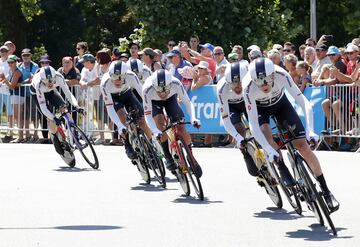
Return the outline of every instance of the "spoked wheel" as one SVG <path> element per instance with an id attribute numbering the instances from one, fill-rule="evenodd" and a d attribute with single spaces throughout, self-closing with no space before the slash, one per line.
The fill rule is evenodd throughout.
<path id="1" fill-rule="evenodd" d="M 320 209 L 325 217 L 332 231 L 335 236 L 337 235 L 337 231 L 335 226 L 330 216 L 330 213 L 327 206 L 324 201 L 322 197 L 317 190 L 314 182 L 311 178 L 309 174 L 310 173 L 309 168 L 306 162 L 303 158 L 299 156 L 299 158 L 301 161 L 303 165 L 299 165 L 301 174 L 305 181 L 306 185 L 310 191 L 307 192 L 311 193 L 313 201 L 311 202 L 314 207 L 313 207 L 315 215 L 318 219 L 321 225 L 321 222 L 318 217 L 319 214 L 322 219 L 321 214 L 319 209 Z M 323 224 L 323 219 L 322 222 Z"/>
<path id="2" fill-rule="evenodd" d="M 259 170 L 260 175 L 257 177 L 257 181 L 260 186 L 264 187 L 266 192 L 275 205 L 279 208 L 282 208 L 283 205 L 281 196 L 276 183 L 275 179 L 271 176 L 266 166 L 265 157 L 263 152 L 255 146 L 252 142 L 248 142 L 247 145 L 247 151 L 256 162 L 256 164 Z"/>
<path id="3" fill-rule="evenodd" d="M 145 182 L 145 183 L 150 184 L 151 180 L 150 181 L 150 176 L 148 168 L 145 163 L 145 160 L 141 160 L 143 159 L 139 157 L 139 158 L 134 159 L 133 158 L 132 163 L 136 165 L 140 174 L 142 178 Z"/>
<path id="4" fill-rule="evenodd" d="M 160 183 L 163 188 L 166 188 L 165 174 L 165 170 L 163 162 L 160 159 L 154 149 L 154 148 L 150 142 L 147 137 L 142 134 L 140 134 L 139 138 L 144 148 L 144 152 L 147 156 L 148 163 L 154 173 L 156 180 Z"/>
<path id="5" fill-rule="evenodd" d="M 70 127 L 70 131 L 72 135 L 76 149 L 78 149 L 85 160 L 93 169 L 98 169 L 99 165 L 98 159 L 95 151 L 92 144 L 88 138 L 85 134 L 79 127 L 75 125 L 71 125 Z"/>
<path id="6" fill-rule="evenodd" d="M 186 164 L 187 174 L 190 181 L 197 195 L 200 200 L 204 200 L 204 195 L 202 187 L 200 180 L 200 178 L 194 173 L 193 168 L 193 167 L 198 164 L 193 164 L 196 162 L 189 148 L 181 137 L 179 137 L 178 144 L 180 148 L 184 161 Z"/>

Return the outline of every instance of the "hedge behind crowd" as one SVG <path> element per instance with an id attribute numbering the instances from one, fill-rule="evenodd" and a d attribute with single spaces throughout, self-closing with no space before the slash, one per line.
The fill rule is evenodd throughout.
<path id="1" fill-rule="evenodd" d="M 48 0 L 0 0 L 0 43 L 10 39 L 15 42 L 19 49 L 26 47 L 39 47 L 43 44 L 55 62 L 65 55 L 74 55 L 76 41 L 85 40 L 89 43 L 91 52 L 105 46 L 110 47 L 119 45 L 118 39 L 130 35 L 141 21 L 144 25 L 145 37 L 143 41 L 145 45 L 164 49 L 168 39 L 183 40 L 188 40 L 191 34 L 197 34 L 203 43 L 208 42 L 223 46 L 227 52 L 231 44 L 240 44 L 245 47 L 254 43 L 266 48 L 273 43 L 282 43 L 289 40 L 300 46 L 309 35 L 310 25 L 310 0 L 275 0 L 271 1 L 259 0 L 203 0 L 199 1 L 189 0 L 65 0 L 58 1 Z M 322 34 L 334 34 L 334 44 L 342 46 L 359 34 L 360 22 L 360 9 L 358 5 L 358 0 L 343 0 L 339 1 L 317 0 L 318 37 Z"/>

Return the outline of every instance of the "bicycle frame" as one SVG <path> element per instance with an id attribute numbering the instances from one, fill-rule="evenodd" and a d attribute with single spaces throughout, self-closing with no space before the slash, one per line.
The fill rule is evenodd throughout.
<path id="1" fill-rule="evenodd" d="M 181 170 L 183 174 L 186 174 L 187 170 L 186 167 L 185 160 L 178 144 L 178 132 L 176 127 L 177 123 L 173 124 L 175 125 L 171 125 L 171 127 L 166 130 L 167 135 L 168 137 L 170 149 L 175 151 L 178 156 L 178 157 L 181 162 L 180 161 L 181 166 Z"/>

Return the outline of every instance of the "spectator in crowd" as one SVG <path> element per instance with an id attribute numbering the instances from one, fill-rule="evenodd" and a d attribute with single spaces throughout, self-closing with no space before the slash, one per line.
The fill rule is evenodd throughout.
<path id="1" fill-rule="evenodd" d="M 32 80 L 33 75 L 35 74 L 39 67 L 36 63 L 32 61 L 32 54 L 30 49 L 24 48 L 21 53 L 22 62 L 17 65 L 19 69 L 22 74 L 23 83 L 30 85 Z M 28 85 L 25 89 L 25 128 L 28 129 L 31 120 L 34 124 L 35 127 L 37 123 L 36 112 L 36 107 L 35 103 L 31 99 L 30 88 Z M 25 142 L 35 142 L 39 139 L 37 135 L 37 131 L 34 132 L 34 136 L 30 138 L 30 133 L 27 129 L 26 134 Z"/>
<path id="2" fill-rule="evenodd" d="M 348 58 L 347 69 L 346 74 L 350 76 L 353 72 L 355 70 L 356 64 L 358 58 L 359 52 L 359 47 L 351 43 L 347 45 L 345 52 Z"/>
<path id="3" fill-rule="evenodd" d="M 285 42 L 283 48 L 284 46 L 283 53 L 284 51 L 284 56 L 289 55 L 287 54 L 291 54 L 295 55 L 296 49 L 295 50 L 295 45 L 290 42 Z"/>
<path id="4" fill-rule="evenodd" d="M 284 50 L 283 52 L 284 49 L 282 45 L 280 44 L 274 44 L 272 48 L 273 49 L 278 50 L 280 54 L 280 58 L 284 57 L 283 56 L 283 54 Z"/>
<path id="5" fill-rule="evenodd" d="M 84 67 L 82 63 L 79 62 L 84 54 L 88 51 L 88 46 L 87 42 L 81 41 L 83 42 L 78 42 L 76 46 L 76 51 L 78 55 L 74 57 L 74 63 L 76 68 L 81 72 L 83 68 Z"/>
<path id="6" fill-rule="evenodd" d="M 302 93 L 303 93 L 306 87 L 310 86 L 312 82 L 311 75 L 312 71 L 312 67 L 309 65 L 304 61 L 299 61 L 298 63 L 297 61 L 296 68 L 297 74 L 299 75 L 299 79 L 298 86 Z"/>
<path id="7" fill-rule="evenodd" d="M 243 48 L 241 45 L 235 45 L 232 49 L 231 53 L 237 53 L 238 55 L 238 59 L 236 60 L 242 63 L 247 66 L 249 65 L 249 62 L 248 61 L 244 59 L 244 55 Z"/>
<path id="8" fill-rule="evenodd" d="M 273 63 L 277 65 L 283 67 L 281 68 L 285 68 L 282 61 L 281 56 L 281 54 L 279 50 L 277 49 L 273 49 L 269 51 L 268 50 L 267 56 Z"/>
<path id="9" fill-rule="evenodd" d="M 80 72 L 74 65 L 73 60 L 71 57 L 67 56 L 62 58 L 62 68 L 61 66 L 58 70 L 58 72 L 64 76 L 65 81 L 69 87 L 69 88 L 73 95 L 78 95 L 78 92 L 76 92 L 76 85 L 79 85 L 79 82 L 81 77 Z"/>
<path id="10" fill-rule="evenodd" d="M 228 59 L 229 63 L 239 62 L 239 57 L 237 53 L 233 52 L 228 54 Z"/>
<path id="11" fill-rule="evenodd" d="M 144 84 L 146 79 L 152 74 L 151 70 L 146 66 L 144 66 L 140 59 L 130 59 L 127 63 L 129 69 L 134 72 L 142 83 L 143 84 Z M 138 94 L 136 90 L 134 92 L 135 95 Z M 139 99 L 142 97 L 138 96 L 140 97 Z"/>
<path id="12" fill-rule="evenodd" d="M 16 64 L 18 60 L 17 55 L 10 55 L 7 60 L 10 70 L 10 72 L 7 78 L 5 77 L 0 78 L 1 82 L 5 84 L 9 87 L 11 96 L 10 95 L 11 104 L 13 105 L 14 113 L 14 118 L 17 123 L 19 129 L 18 134 L 18 138 L 10 142 L 13 143 L 20 143 L 24 142 L 23 130 L 24 126 L 24 114 L 25 92 L 24 88 L 19 86 L 23 82 L 22 75 Z"/>
<path id="13" fill-rule="evenodd" d="M 16 50 L 16 48 L 15 44 L 11 41 L 7 41 L 3 44 L 9 48 L 9 56 L 12 55 L 14 55 Z"/>
<path id="14" fill-rule="evenodd" d="M 171 64 L 170 63 L 169 69 L 170 73 L 182 82 L 185 88 L 189 89 L 191 85 L 192 80 L 184 79 L 182 75 L 180 73 L 179 69 L 184 67 L 186 66 L 191 68 L 192 67 L 193 67 L 191 63 L 183 59 L 179 50 L 179 47 L 175 47 L 171 52 L 167 54 L 167 58 L 168 58 Z"/>
<path id="15" fill-rule="evenodd" d="M 199 49 L 200 41 L 198 36 L 194 34 L 194 35 L 191 36 L 189 41 L 190 49 L 195 51 L 199 51 Z"/>
<path id="16" fill-rule="evenodd" d="M 226 59 L 224 55 L 224 51 L 222 47 L 218 46 L 217 45 L 214 49 L 214 57 L 216 64 L 216 72 L 215 70 L 216 75 L 214 79 L 214 84 L 216 84 L 224 75 L 226 66 L 230 63 L 226 60 Z"/>
<path id="17" fill-rule="evenodd" d="M 354 38 L 351 43 L 359 47 L 360 47 L 360 38 Z"/>
<path id="18" fill-rule="evenodd" d="M 215 77 L 216 65 L 215 61 L 213 57 L 214 46 L 212 44 L 208 43 L 204 44 L 205 45 L 200 45 L 201 49 L 201 51 L 199 54 L 197 51 L 190 49 L 186 43 L 181 43 L 180 46 L 180 51 L 182 56 L 187 60 L 193 64 L 199 64 L 201 60 L 202 61 L 206 61 L 209 65 L 209 69 L 211 70 L 211 77 L 213 78 Z"/>
<path id="19" fill-rule="evenodd" d="M 299 52 L 301 60 L 304 60 L 304 53 L 306 46 L 307 45 L 303 44 L 301 46 L 300 44 L 299 51 Z"/>
<path id="20" fill-rule="evenodd" d="M 313 71 L 315 70 L 317 61 L 316 56 L 316 51 L 313 47 L 309 46 L 307 46 L 304 51 L 304 61 L 311 66 Z"/>
<path id="21" fill-rule="evenodd" d="M 83 98 L 86 99 L 86 105 L 87 113 L 86 115 L 87 119 L 86 120 L 89 126 L 89 130 L 95 130 L 95 126 L 93 117 L 94 115 L 94 102 L 95 100 L 99 101 L 100 93 L 99 85 L 101 81 L 99 77 L 99 65 L 96 61 L 96 58 L 92 54 L 88 53 L 83 55 L 80 61 L 78 62 L 83 63 L 84 67 L 81 72 L 81 78 L 79 83 L 82 89 L 86 89 L 85 94 Z M 86 133 L 92 137 L 94 135 L 94 131 L 90 133 Z"/>
<path id="22" fill-rule="evenodd" d="M 129 61 L 129 55 L 126 53 L 121 53 L 120 58 L 119 56 L 119 60 L 125 62 Z"/>
<path id="23" fill-rule="evenodd" d="M 182 78 L 182 80 L 181 81 L 184 87 L 187 92 L 191 89 L 191 86 L 193 81 L 193 77 L 194 71 L 192 66 L 192 64 L 190 68 L 190 66 L 185 66 L 181 68 L 178 68 L 178 71 Z"/>
<path id="24" fill-rule="evenodd" d="M 307 40 L 306 38 L 305 45 L 305 46 L 314 48 L 315 50 L 316 46 L 316 41 L 312 38 L 308 38 Z"/>
<path id="25" fill-rule="evenodd" d="M 155 58 L 158 54 L 151 48 L 144 48 L 140 53 L 139 51 L 139 55 L 141 55 L 141 59 L 144 64 L 153 72 L 162 68 L 161 64 L 155 60 Z"/>
<path id="26" fill-rule="evenodd" d="M 205 61 L 200 61 L 200 63 L 194 67 L 193 79 L 193 83 L 190 90 L 194 91 L 200 88 L 205 85 L 209 85 L 214 83 L 213 82 L 211 75 L 211 71 L 209 67 L 209 64 Z M 210 147 L 212 143 L 212 135 L 210 134 L 206 134 L 204 138 L 204 141 L 203 146 L 206 147 Z"/>
<path id="27" fill-rule="evenodd" d="M 296 67 L 298 61 L 297 57 L 293 54 L 289 54 L 284 56 L 284 62 L 286 70 L 287 70 L 296 84 L 299 85 L 299 80 L 300 78 L 297 72 Z"/>
<path id="28" fill-rule="evenodd" d="M 9 87 L 2 81 L 9 76 L 10 70 L 7 60 L 9 55 L 9 48 L 4 45 L 0 47 L 0 106 L 1 112 L 0 110 L 1 113 L 4 105 L 6 110 L 9 126 L 11 128 L 13 128 L 13 110 L 10 99 L 10 94 Z M 8 131 L 8 132 L 5 137 L 5 140 L 8 141 L 12 140 L 13 136 L 13 135 L 12 131 Z M 0 121 L 1 123 L 1 118 Z"/>
<path id="29" fill-rule="evenodd" d="M 331 60 L 327 56 L 326 54 L 328 49 L 327 45 L 323 44 L 321 44 L 316 47 L 316 54 L 317 60 L 315 66 L 315 68 L 312 74 L 312 77 L 313 81 L 318 79 L 319 76 L 322 70 L 322 67 L 327 64 L 331 64 Z"/>
<path id="30" fill-rule="evenodd" d="M 139 57 L 140 46 L 138 42 L 134 41 L 132 42 L 130 42 L 128 48 L 129 46 L 130 56 L 133 59 L 138 59 Z"/>
<path id="31" fill-rule="evenodd" d="M 249 60 L 250 62 L 256 59 L 256 58 L 263 57 L 263 55 L 261 51 L 261 50 L 256 49 L 252 49 L 248 54 Z"/>
<path id="32" fill-rule="evenodd" d="M 117 47 L 115 47 L 112 49 L 112 53 L 111 57 L 112 61 L 120 60 L 120 57 L 122 53 L 120 51 Z"/>
<path id="33" fill-rule="evenodd" d="M 160 49 L 154 49 L 155 54 L 156 52 L 155 58 L 154 60 L 159 63 L 160 63 L 162 69 L 166 69 L 166 63 L 167 59 L 166 57 Z"/>
<path id="34" fill-rule="evenodd" d="M 40 67 L 45 67 L 50 65 L 52 61 L 50 59 L 49 55 L 46 54 L 41 56 L 39 61 Z"/>
<path id="35" fill-rule="evenodd" d="M 170 39 L 167 44 L 168 51 L 164 54 L 166 59 L 165 64 L 166 68 L 168 69 L 170 65 L 170 61 L 167 59 L 167 55 L 171 52 L 176 45 L 176 42 L 172 39 Z M 162 62 L 161 60 L 158 62 Z"/>

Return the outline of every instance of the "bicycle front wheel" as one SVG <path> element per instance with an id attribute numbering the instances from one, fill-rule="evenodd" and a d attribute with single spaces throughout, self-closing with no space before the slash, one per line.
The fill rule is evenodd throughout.
<path id="1" fill-rule="evenodd" d="M 201 182 L 199 177 L 194 173 L 193 167 L 199 164 L 194 164 L 197 162 L 196 161 L 191 151 L 184 141 L 181 137 L 179 137 L 178 144 L 181 151 L 182 156 L 186 165 L 187 173 L 189 179 L 197 195 L 200 200 L 204 200 L 204 195 Z"/>
<path id="2" fill-rule="evenodd" d="M 247 150 L 255 162 L 259 170 L 259 175 L 257 178 L 259 185 L 264 187 L 267 194 L 275 205 L 279 208 L 282 208 L 283 205 L 281 196 L 274 178 L 272 178 L 272 177 L 268 170 L 266 165 L 264 153 L 259 149 L 256 147 L 254 143 L 248 141 L 247 146 Z"/>
<path id="3" fill-rule="evenodd" d="M 82 130 L 76 125 L 72 124 L 70 127 L 70 130 L 74 144 L 76 147 L 76 149 L 78 149 L 85 160 L 93 169 L 98 169 L 99 165 L 98 158 L 92 144 L 88 138 Z"/>
<path id="4" fill-rule="evenodd" d="M 160 183 L 163 188 L 166 188 L 165 174 L 165 170 L 163 162 L 160 159 L 154 149 L 152 145 L 148 139 L 144 134 L 140 134 L 139 138 L 144 148 L 144 150 L 147 156 L 148 163 L 152 170 L 155 176 L 156 180 Z"/>
<path id="5" fill-rule="evenodd" d="M 311 195 L 312 195 L 311 198 L 313 198 L 314 212 L 315 214 L 318 218 L 317 214 L 321 215 L 320 212 L 319 208 L 320 208 L 328 223 L 332 231 L 335 236 L 337 235 L 337 231 L 335 226 L 330 216 L 330 213 L 322 197 L 319 193 L 316 188 L 315 183 L 311 177 L 310 177 L 309 173 L 313 174 L 311 173 L 313 172 L 309 171 L 309 167 L 306 161 L 300 156 L 298 158 L 301 163 L 301 165 L 299 165 L 301 176 L 303 177 Z"/>

